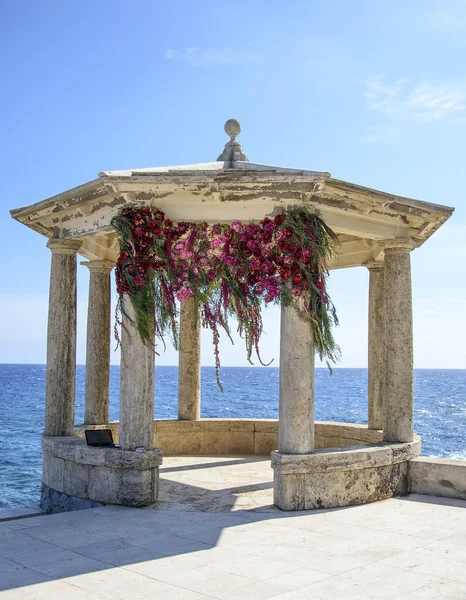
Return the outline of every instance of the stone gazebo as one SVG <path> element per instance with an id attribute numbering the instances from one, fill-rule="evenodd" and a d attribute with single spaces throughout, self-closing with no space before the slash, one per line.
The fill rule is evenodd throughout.
<path id="1" fill-rule="evenodd" d="M 272 454 L 275 505 L 286 510 L 339 506 L 367 502 L 408 491 L 408 461 L 420 454 L 420 438 L 413 433 L 413 350 L 410 252 L 424 243 L 453 213 L 451 208 L 384 193 L 333 178 L 328 173 L 250 163 L 235 139 L 240 130 L 239 123 L 230 119 L 224 129 L 231 138 L 217 162 L 179 166 L 103 172 L 94 180 L 38 203 L 11 211 L 12 217 L 45 236 L 52 255 L 47 350 L 47 368 L 42 506 L 51 511 L 109 503 L 143 506 L 156 502 L 158 490 L 158 469 L 164 454 Z M 220 222 L 259 220 L 289 205 L 302 205 L 316 210 L 339 237 L 340 245 L 330 269 L 365 266 L 370 270 L 368 425 L 314 422 L 314 347 L 311 331 L 292 309 L 282 310 L 280 353 L 280 420 L 200 419 L 200 322 L 190 301 L 183 302 L 180 321 L 181 350 L 179 354 L 178 421 L 154 421 L 154 351 L 143 345 L 129 321 L 123 329 L 119 423 L 108 423 L 110 344 L 110 274 L 120 252 L 111 220 L 125 204 L 159 207 L 173 220 Z M 80 263 L 90 270 L 86 369 L 85 428 L 111 427 L 122 448 L 90 449 L 83 440 L 83 426 L 75 430 L 76 278 L 77 253 L 88 261 Z M 146 452 L 134 452 L 142 446 Z"/>

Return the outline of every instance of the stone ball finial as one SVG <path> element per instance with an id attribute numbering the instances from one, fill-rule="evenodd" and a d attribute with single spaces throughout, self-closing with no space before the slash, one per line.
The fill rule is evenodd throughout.
<path id="1" fill-rule="evenodd" d="M 235 119 L 230 119 L 225 122 L 224 128 L 225 132 L 230 136 L 230 141 L 234 141 L 236 137 L 241 131 L 241 125 L 239 121 Z"/>

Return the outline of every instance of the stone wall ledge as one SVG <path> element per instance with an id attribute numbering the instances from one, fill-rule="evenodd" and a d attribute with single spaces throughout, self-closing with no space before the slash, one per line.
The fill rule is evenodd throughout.
<path id="1" fill-rule="evenodd" d="M 49 436 L 42 436 L 42 450 L 45 455 L 51 456 L 79 464 L 120 469 L 147 470 L 162 465 L 162 450 L 156 448 L 147 450 L 141 453 L 114 448 L 98 448 L 87 446 L 86 442 L 81 437 L 75 436 L 65 436 L 61 437 Z"/>
<path id="2" fill-rule="evenodd" d="M 382 467 L 412 460 L 420 455 L 421 449 L 421 439 L 416 434 L 412 443 L 396 443 L 382 442 L 363 447 L 352 447 L 332 449 L 321 449 L 309 454 L 302 455 L 294 454 L 284 454 L 277 451 L 272 451 L 272 468 L 283 474 L 297 474 L 326 473 L 342 471 L 351 471 L 369 468 Z"/>
<path id="3" fill-rule="evenodd" d="M 459 460 L 445 459 L 434 457 L 419 457 L 409 461 L 409 484 L 410 492 L 429 495 L 466 500 L 466 460 Z"/>

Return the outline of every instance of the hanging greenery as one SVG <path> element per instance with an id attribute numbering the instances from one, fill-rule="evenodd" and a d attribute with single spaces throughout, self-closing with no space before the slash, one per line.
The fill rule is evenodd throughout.
<path id="1" fill-rule="evenodd" d="M 285 307 L 293 305 L 300 297 L 300 316 L 311 325 L 316 349 L 321 359 L 326 359 L 328 364 L 337 360 L 339 351 L 332 334 L 332 327 L 338 323 L 335 309 L 326 291 L 327 263 L 333 253 L 336 236 L 320 217 L 304 207 L 294 207 L 257 223 L 208 224 L 204 222 L 173 222 L 159 209 L 132 205 L 124 208 L 111 222 L 117 232 L 120 252 L 116 267 L 116 279 L 119 302 L 117 308 L 117 324 L 121 323 L 120 314 L 124 311 L 123 296 L 128 295 L 134 311 L 134 322 L 144 343 L 154 345 L 154 335 L 163 341 L 163 335 L 170 334 L 174 347 L 178 348 L 178 304 L 192 297 L 200 308 L 202 325 L 212 331 L 218 384 L 220 328 L 230 337 L 229 317 L 235 317 L 238 323 L 238 332 L 245 339 L 247 358 L 249 363 L 254 349 L 262 365 L 259 349 L 259 341 L 263 329 L 261 311 L 263 304 L 280 303 Z M 115 334 L 118 340 L 118 330 L 115 326 Z"/>

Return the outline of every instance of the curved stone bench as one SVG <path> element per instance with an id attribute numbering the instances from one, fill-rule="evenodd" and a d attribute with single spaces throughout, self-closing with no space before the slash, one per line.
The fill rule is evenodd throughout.
<path id="1" fill-rule="evenodd" d="M 162 450 L 154 449 L 141 453 L 114 448 L 96 448 L 87 446 L 86 442 L 79 436 L 60 437 L 43 437 L 42 439 L 43 465 L 43 481 L 41 497 L 41 508 L 47 512 L 57 512 L 97 506 L 105 503 L 120 504 L 132 506 L 146 506 L 155 502 L 158 494 L 159 467 L 162 462 Z"/>
<path id="2" fill-rule="evenodd" d="M 397 443 L 381 442 L 362 447 L 353 447 L 333 449 L 317 450 L 311 454 L 300 455 L 292 454 L 284 454 L 277 451 L 272 451 L 272 466 L 274 470 L 274 504 L 283 510 L 298 510 L 339 507 L 376 501 L 398 495 L 403 495 L 409 493 L 408 462 L 421 454 L 421 438 L 415 435 L 412 443 Z"/>
<path id="3" fill-rule="evenodd" d="M 195 421 L 167 419 L 168 420 L 154 420 L 154 445 L 162 449 L 165 456 L 204 455 L 268 455 L 278 448 L 278 419 L 202 419 Z M 382 431 L 369 429 L 366 425 L 335 422 L 315 422 L 315 438 L 316 448 L 336 448 L 352 446 L 364 446 L 382 441 Z M 112 422 L 106 425 L 92 426 L 79 426 L 75 432 L 84 438 L 84 429 L 95 429 L 110 428 L 116 441 L 118 437 L 118 422 Z"/>

